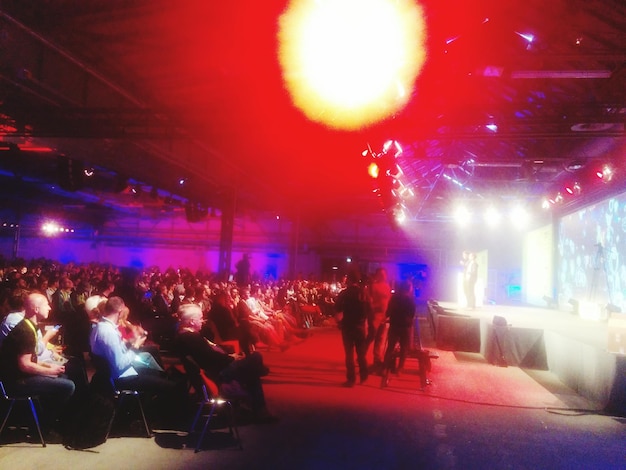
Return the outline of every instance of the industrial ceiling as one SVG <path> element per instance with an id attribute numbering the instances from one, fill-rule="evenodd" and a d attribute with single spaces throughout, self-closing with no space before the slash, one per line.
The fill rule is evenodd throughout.
<path id="1" fill-rule="evenodd" d="M 232 200 L 239 211 L 297 216 L 310 224 L 325 218 L 364 217 L 391 210 L 375 193 L 376 183 L 367 175 L 367 159 L 380 153 L 386 140 L 396 140 L 402 149 L 394 161 L 402 169 L 402 183 L 415 196 L 402 202 L 412 219 L 448 221 L 452 204 L 461 199 L 470 204 L 517 201 L 536 208 L 543 197 L 554 197 L 568 185 L 581 182 L 583 196 L 597 167 L 609 161 L 619 171 L 626 151 L 626 4 L 620 0 L 513 0 L 501 1 L 432 0 L 419 2 L 425 17 L 427 57 L 407 105 L 382 121 L 354 130 L 331 129 L 309 119 L 294 105 L 282 79 L 277 53 L 279 19 L 290 2 L 237 0 L 219 2 L 148 0 L 1 0 L 0 7 L 0 165 L 2 209 L 27 211 L 52 205 L 81 216 L 148 211 L 164 213 L 190 203 L 217 209 Z M 91 177 L 82 175 L 84 169 L 95 171 Z"/>

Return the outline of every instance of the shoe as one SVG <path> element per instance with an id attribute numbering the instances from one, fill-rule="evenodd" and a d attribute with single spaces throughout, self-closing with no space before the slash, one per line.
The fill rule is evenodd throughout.
<path id="1" fill-rule="evenodd" d="M 362 385 L 366 384 L 366 383 L 368 379 L 367 377 L 365 378 L 360 379 L 360 385 Z"/>
<path id="2" fill-rule="evenodd" d="M 355 386 L 355 382 L 353 381 L 347 381 L 343 383 L 342 386 L 346 388 L 351 388 Z"/>

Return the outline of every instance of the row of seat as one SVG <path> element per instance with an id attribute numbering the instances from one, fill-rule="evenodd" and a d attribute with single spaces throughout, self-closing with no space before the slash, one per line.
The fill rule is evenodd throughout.
<path id="1" fill-rule="evenodd" d="M 200 434 L 196 442 L 195 452 L 199 452 L 212 419 L 219 410 L 224 407 L 228 408 L 229 424 L 229 431 L 242 448 L 239 432 L 236 424 L 232 400 L 224 397 L 220 396 L 218 386 L 189 358 L 185 358 L 182 362 L 190 386 L 199 398 L 198 405 L 188 433 L 195 433 L 200 417 L 204 418 Z M 107 434 L 107 438 L 118 410 L 126 400 L 133 399 L 140 412 L 146 436 L 151 438 L 153 434 L 148 422 L 141 399 L 141 391 L 117 387 L 109 372 L 108 363 L 97 356 L 92 356 L 95 372 L 91 380 L 91 385 L 95 389 L 113 396 L 115 408 Z M 0 437 L 17 402 L 27 403 L 42 446 L 46 448 L 46 443 L 42 432 L 37 409 L 41 407 L 38 396 L 20 396 L 7 393 L 4 383 L 0 380 L 0 391 L 3 399 L 8 405 L 0 429 Z"/>

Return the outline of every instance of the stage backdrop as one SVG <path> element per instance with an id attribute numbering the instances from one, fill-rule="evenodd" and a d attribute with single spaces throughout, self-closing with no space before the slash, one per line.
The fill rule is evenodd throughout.
<path id="1" fill-rule="evenodd" d="M 523 245 L 522 268 L 522 290 L 525 294 L 525 300 L 528 304 L 543 308 L 547 307 L 546 298 L 552 299 L 555 297 L 554 284 L 554 234 L 553 225 L 551 224 L 529 232 L 525 238 Z"/>
<path id="2" fill-rule="evenodd" d="M 571 299 L 577 303 L 581 316 L 596 319 L 605 319 L 608 313 L 607 309 L 626 311 L 626 192 L 616 196 L 586 207 L 561 218 L 558 233 L 558 291 L 560 303 L 568 303 Z"/>

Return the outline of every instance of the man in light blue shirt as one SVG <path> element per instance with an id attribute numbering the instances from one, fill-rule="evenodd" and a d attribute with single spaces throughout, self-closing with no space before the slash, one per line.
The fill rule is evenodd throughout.
<path id="1" fill-rule="evenodd" d="M 106 301 L 101 319 L 92 330 L 90 336 L 91 353 L 97 363 L 106 364 L 109 373 L 118 388 L 135 390 L 145 392 L 156 397 L 160 405 L 155 403 L 157 411 L 166 413 L 181 404 L 181 397 L 176 397 L 177 383 L 164 378 L 162 368 L 151 366 L 144 356 L 140 356 L 134 351 L 126 346 L 117 325 L 120 313 L 126 305 L 121 297 L 113 296 Z M 145 341 L 145 337 L 139 339 L 132 345 L 137 349 Z"/>

